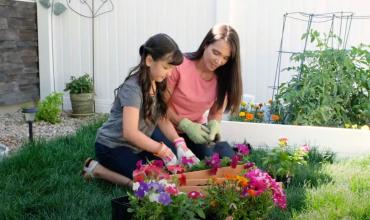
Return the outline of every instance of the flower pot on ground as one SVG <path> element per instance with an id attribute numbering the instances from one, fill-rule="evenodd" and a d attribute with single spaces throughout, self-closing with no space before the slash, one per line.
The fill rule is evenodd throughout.
<path id="1" fill-rule="evenodd" d="M 131 213 L 127 212 L 127 210 L 130 206 L 128 196 L 125 196 L 121 197 L 115 198 L 111 200 L 112 212 L 112 220 L 122 220 L 131 219 L 132 217 Z"/>
<path id="2" fill-rule="evenodd" d="M 90 115 L 94 113 L 94 92 L 93 94 L 94 88 L 92 78 L 87 74 L 84 75 L 79 77 L 77 77 L 71 76 L 71 80 L 70 82 L 66 84 L 66 89 L 65 87 L 64 91 L 69 91 L 72 108 L 72 116 L 79 117 L 86 116 Z"/>

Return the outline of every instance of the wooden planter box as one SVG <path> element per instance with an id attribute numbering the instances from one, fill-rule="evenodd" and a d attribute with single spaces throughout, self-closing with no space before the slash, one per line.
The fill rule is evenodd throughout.
<path id="1" fill-rule="evenodd" d="M 209 181 L 212 177 L 216 179 L 216 181 L 224 181 L 226 176 L 229 175 L 236 175 L 240 174 L 243 169 L 244 165 L 237 165 L 236 169 L 229 166 L 227 167 L 222 167 L 218 169 L 216 174 L 212 176 L 210 170 L 205 170 L 195 171 L 183 173 L 184 176 L 185 174 L 186 180 L 186 185 L 180 186 L 179 185 L 179 190 L 186 193 L 194 191 L 200 191 L 204 193 L 205 193 L 205 189 L 208 187 Z M 177 174 L 178 178 L 181 174 Z"/>
<path id="2" fill-rule="evenodd" d="M 259 123 L 241 122 L 227 121 L 221 121 L 221 138 L 226 141 L 240 143 L 245 140 L 250 143 L 253 147 L 276 147 L 278 144 L 278 139 L 282 137 L 288 138 L 288 144 L 292 146 L 300 146 L 307 144 L 312 147 L 316 147 L 320 150 L 324 151 L 329 150 L 336 153 L 341 157 L 359 156 L 362 155 L 370 154 L 370 131 L 366 130 L 338 128 L 311 126 L 303 126 Z"/>

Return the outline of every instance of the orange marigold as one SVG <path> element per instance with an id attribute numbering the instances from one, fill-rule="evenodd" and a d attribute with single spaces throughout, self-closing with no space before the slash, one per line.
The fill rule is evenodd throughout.
<path id="1" fill-rule="evenodd" d="M 249 195 L 253 197 L 257 196 L 256 195 L 256 191 L 252 189 L 249 189 L 248 192 Z"/>
<path id="2" fill-rule="evenodd" d="M 277 122 L 275 121 L 279 121 L 280 120 L 280 116 L 275 114 L 272 114 L 271 116 L 271 120 Z"/>
<path id="3" fill-rule="evenodd" d="M 250 113 L 247 113 L 245 117 L 246 117 L 246 121 L 250 121 L 254 119 L 254 115 Z"/>

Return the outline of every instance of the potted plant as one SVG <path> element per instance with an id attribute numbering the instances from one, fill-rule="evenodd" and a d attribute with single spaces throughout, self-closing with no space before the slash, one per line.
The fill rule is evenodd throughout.
<path id="1" fill-rule="evenodd" d="M 72 116 L 76 116 L 77 117 L 82 116 L 86 116 L 90 115 L 94 113 L 94 87 L 92 78 L 87 74 L 85 74 L 79 77 L 71 76 L 71 78 L 70 82 L 66 84 L 64 91 L 69 91 L 72 108 Z"/>

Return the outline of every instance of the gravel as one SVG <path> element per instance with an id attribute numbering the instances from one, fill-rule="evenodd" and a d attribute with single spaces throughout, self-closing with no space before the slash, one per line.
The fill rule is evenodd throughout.
<path id="1" fill-rule="evenodd" d="M 20 148 L 23 143 L 28 140 L 28 124 L 24 120 L 23 115 L 20 111 L 13 113 L 0 114 L 0 143 L 8 147 L 10 151 L 14 151 Z M 81 118 L 74 118 L 70 117 L 67 113 L 63 112 L 61 116 L 61 123 L 56 124 L 52 124 L 42 121 L 33 123 L 33 134 L 34 138 L 42 137 L 48 139 L 59 136 L 63 136 L 75 133 L 77 129 L 83 125 L 93 121 L 102 116 L 101 114 L 96 114 L 92 116 Z"/>

